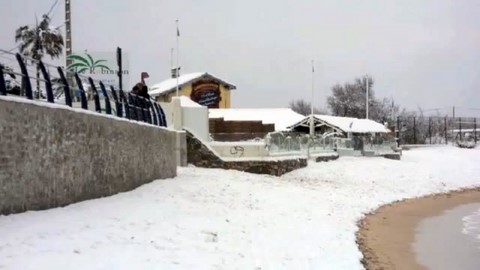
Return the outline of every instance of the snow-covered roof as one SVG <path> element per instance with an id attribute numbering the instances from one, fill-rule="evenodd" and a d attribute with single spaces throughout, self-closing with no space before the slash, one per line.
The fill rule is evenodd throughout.
<path id="1" fill-rule="evenodd" d="M 341 130 L 345 132 L 360 133 L 373 133 L 371 132 L 380 133 L 387 133 L 391 131 L 385 127 L 385 126 L 375 121 L 368 119 L 361 119 L 349 117 L 345 117 L 324 115 L 314 115 L 314 123 L 319 121 L 324 122 L 329 125 L 336 127 Z M 295 124 L 290 126 L 289 128 L 293 128 L 296 126 L 308 123 L 310 116 L 306 116 L 300 121 Z"/>
<path id="2" fill-rule="evenodd" d="M 250 108 L 232 108 L 228 109 L 209 109 L 209 118 L 223 118 L 227 121 L 262 121 L 263 124 L 275 124 L 275 131 L 282 131 L 287 129 L 287 127 L 303 119 L 304 116 L 295 112 L 289 108 L 264 108 L 260 109 Z"/>
<path id="3" fill-rule="evenodd" d="M 206 72 L 198 72 L 192 73 L 182 75 L 178 77 L 178 83 L 179 87 L 181 87 L 188 83 L 192 83 L 198 80 L 207 79 L 214 80 L 226 86 L 229 90 L 236 89 L 236 86 L 222 80 L 217 77 L 210 74 Z M 170 93 L 175 91 L 177 83 L 177 78 L 170 78 L 166 80 L 152 86 L 149 90 L 149 94 L 152 96 L 157 96 Z"/>
<path id="4" fill-rule="evenodd" d="M 180 105 L 183 107 L 205 107 L 191 100 L 189 97 L 185 96 L 181 96 L 177 97 L 180 99 Z"/>
<path id="5" fill-rule="evenodd" d="M 475 132 L 475 129 L 471 128 L 467 129 L 453 129 L 453 132 L 456 133 L 461 133 L 459 132 L 463 133 L 470 132 L 472 133 Z M 476 131 L 478 133 L 480 133 L 480 128 L 477 128 Z"/>

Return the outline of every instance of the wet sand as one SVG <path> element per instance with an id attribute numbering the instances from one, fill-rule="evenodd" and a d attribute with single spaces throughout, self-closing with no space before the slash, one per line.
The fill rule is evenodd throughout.
<path id="1" fill-rule="evenodd" d="M 426 269 L 418 263 L 413 248 L 417 226 L 423 219 L 441 215 L 444 211 L 461 205 L 480 202 L 480 188 L 476 188 L 442 194 L 432 195 L 416 199 L 411 199 L 398 202 L 381 207 L 367 216 L 359 222 L 360 229 L 357 235 L 357 242 L 364 256 L 362 263 L 367 270 L 388 269 Z"/>

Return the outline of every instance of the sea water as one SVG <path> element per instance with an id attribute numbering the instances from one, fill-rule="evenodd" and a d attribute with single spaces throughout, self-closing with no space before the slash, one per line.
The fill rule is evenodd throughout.
<path id="1" fill-rule="evenodd" d="M 476 243 L 477 248 L 480 252 L 480 204 L 476 204 L 472 206 L 478 206 L 478 208 L 470 213 L 464 216 L 462 219 L 463 224 L 462 233 L 466 235 L 475 243 Z"/>
<path id="2" fill-rule="evenodd" d="M 439 216 L 426 218 L 420 222 L 416 229 L 415 240 L 413 244 L 413 248 L 418 263 L 429 269 L 455 269 L 476 270 L 480 270 L 480 203 L 462 205 L 448 210 Z"/>

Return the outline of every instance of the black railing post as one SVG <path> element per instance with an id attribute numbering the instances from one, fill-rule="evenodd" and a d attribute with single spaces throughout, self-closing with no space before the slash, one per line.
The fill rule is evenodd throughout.
<path id="1" fill-rule="evenodd" d="M 6 83 L 5 81 L 3 69 L 4 69 L 3 65 L 0 64 L 0 95 L 6 96 L 7 94 Z"/>
<path id="2" fill-rule="evenodd" d="M 110 86 L 110 87 L 112 94 L 113 97 L 115 101 L 116 113 L 118 117 L 123 117 L 123 112 L 121 103 L 119 98 L 113 86 Z"/>
<path id="3" fill-rule="evenodd" d="M 72 101 L 70 89 L 68 82 L 63 71 L 61 67 L 57 67 L 57 70 L 58 72 L 63 85 L 65 100 L 66 105 L 72 107 Z"/>
<path id="4" fill-rule="evenodd" d="M 28 72 L 22 57 L 18 52 L 16 55 L 16 58 L 19 64 L 21 70 L 22 76 L 22 87 L 25 87 L 25 94 L 27 98 L 33 100 L 33 95 L 32 86 L 30 80 L 30 76 L 29 78 Z"/>
<path id="5" fill-rule="evenodd" d="M 82 81 L 81 81 L 79 76 L 78 73 L 75 73 L 74 76 L 78 87 L 80 91 L 81 101 L 81 107 L 84 109 L 88 109 L 88 102 L 86 96 L 85 91 L 83 87 Z"/>
<path id="6" fill-rule="evenodd" d="M 159 115 L 158 114 L 160 125 L 161 126 L 167 127 L 167 123 L 164 112 L 160 105 L 158 103 L 154 102 L 154 106 L 155 106 L 157 110 Z"/>
<path id="7" fill-rule="evenodd" d="M 45 81 L 46 92 L 47 96 L 47 101 L 50 103 L 54 103 L 54 97 L 50 77 L 47 71 L 45 66 L 42 61 L 39 61 L 38 64 L 39 67 L 43 77 Z"/>
<path id="8" fill-rule="evenodd" d="M 99 84 L 103 95 L 105 100 L 105 106 L 106 114 L 112 115 L 112 110 L 110 100 L 104 84 L 100 81 Z"/>
<path id="9" fill-rule="evenodd" d="M 134 120 L 138 120 L 138 115 L 136 107 L 136 104 L 133 97 L 133 94 L 129 93 L 128 92 L 128 97 L 127 104 L 129 108 L 130 119 Z"/>
<path id="10" fill-rule="evenodd" d="M 101 107 L 98 92 L 96 88 L 95 84 L 92 78 L 90 77 L 89 76 L 88 80 L 91 86 L 93 94 L 95 110 L 96 112 L 101 113 Z"/>
<path id="11" fill-rule="evenodd" d="M 151 108 L 151 113 L 149 109 L 149 112 L 151 116 L 152 121 L 154 125 L 158 125 L 159 124 L 157 115 L 156 114 L 156 109 L 153 104 L 151 100 L 149 99 L 147 99 L 149 106 L 150 110 Z"/>
<path id="12" fill-rule="evenodd" d="M 125 116 L 127 119 L 131 119 L 132 116 L 131 115 L 129 106 L 127 98 L 123 91 L 124 90 L 119 89 L 119 96 L 120 100 L 123 104 L 125 111 Z"/>
<path id="13" fill-rule="evenodd" d="M 138 95 L 139 102 L 143 112 L 143 115 L 144 121 L 150 124 L 152 124 L 151 114 L 149 108 L 149 104 L 147 99 L 143 97 L 139 96 Z"/>
<path id="14" fill-rule="evenodd" d="M 141 101 L 138 95 L 132 94 L 133 105 L 135 109 L 137 118 L 138 122 L 139 121 L 145 122 L 143 108 L 140 106 L 142 106 Z"/>

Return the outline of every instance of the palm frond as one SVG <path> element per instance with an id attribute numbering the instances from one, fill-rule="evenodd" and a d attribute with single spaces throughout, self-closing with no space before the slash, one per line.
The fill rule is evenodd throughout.
<path id="1" fill-rule="evenodd" d="M 88 67 L 84 67 L 80 69 L 76 72 L 78 73 L 81 73 L 89 69 Z"/>
<path id="2" fill-rule="evenodd" d="M 81 62 L 85 64 L 85 66 L 90 66 L 89 63 L 89 61 L 83 57 L 78 55 L 69 55 L 67 58 L 67 59 Z"/>
<path id="3" fill-rule="evenodd" d="M 94 67 L 95 64 L 93 63 L 95 63 L 91 55 L 87 53 L 85 53 L 89 59 L 91 64 L 90 63 L 90 67 Z"/>
<path id="4" fill-rule="evenodd" d="M 100 60 L 95 61 L 94 66 L 96 66 L 101 63 L 103 62 L 107 62 L 108 61 L 102 59 Z"/>
<path id="5" fill-rule="evenodd" d="M 74 63 L 68 66 L 67 69 L 69 70 L 81 67 L 83 68 L 84 67 L 88 68 L 88 66 L 83 63 L 77 62 L 78 63 Z"/>
<path id="6" fill-rule="evenodd" d="M 109 71 L 111 71 L 111 70 L 108 66 L 101 64 L 99 65 L 94 66 L 97 68 L 101 68 L 105 69 Z"/>

